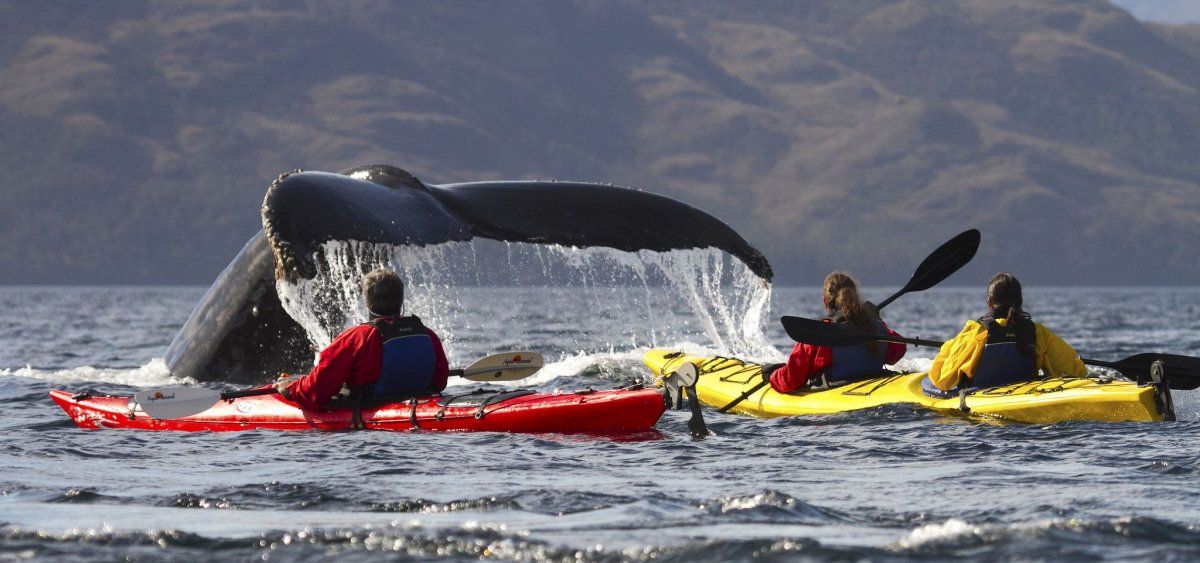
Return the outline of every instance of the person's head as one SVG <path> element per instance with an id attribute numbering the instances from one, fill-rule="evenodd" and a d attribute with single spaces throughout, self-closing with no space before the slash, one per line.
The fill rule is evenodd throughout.
<path id="1" fill-rule="evenodd" d="M 858 297 L 857 284 L 847 273 L 840 271 L 834 271 L 827 276 L 823 283 L 823 303 L 828 312 L 844 311 L 843 304 L 856 304 L 860 302 Z"/>
<path id="2" fill-rule="evenodd" d="M 988 307 L 1002 314 L 1007 314 L 1021 310 L 1023 305 L 1022 286 L 1015 276 L 1006 272 L 996 273 L 988 284 L 987 303 Z"/>
<path id="3" fill-rule="evenodd" d="M 834 271 L 825 278 L 823 285 L 823 302 L 827 311 L 831 313 L 840 311 L 847 320 L 854 324 L 865 328 L 871 325 L 868 313 L 863 308 L 856 281 L 846 273 L 841 271 Z"/>
<path id="4" fill-rule="evenodd" d="M 404 299 L 404 285 L 399 275 L 393 270 L 389 268 L 379 268 L 368 273 L 362 280 L 362 290 L 369 313 L 380 316 L 392 316 L 400 314 Z"/>
<path id="5" fill-rule="evenodd" d="M 831 314 L 840 311 L 842 315 L 850 324 L 865 330 L 873 330 L 872 314 L 867 311 L 860 298 L 856 281 L 846 273 L 841 271 L 834 271 L 827 276 L 823 284 L 823 300 L 826 310 Z M 866 344 L 871 353 L 875 353 L 879 343 L 871 342 Z"/>

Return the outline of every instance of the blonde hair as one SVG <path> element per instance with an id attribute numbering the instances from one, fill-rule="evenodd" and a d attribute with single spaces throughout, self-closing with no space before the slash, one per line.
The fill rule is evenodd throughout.
<path id="1" fill-rule="evenodd" d="M 872 315 L 863 304 L 859 295 L 857 283 L 850 275 L 842 271 L 834 271 L 825 278 L 823 285 L 824 300 L 827 307 L 835 311 L 840 311 L 842 315 L 851 325 L 867 331 L 875 331 L 875 326 Z M 873 341 L 867 344 L 868 349 L 873 355 L 878 349 L 878 343 Z"/>

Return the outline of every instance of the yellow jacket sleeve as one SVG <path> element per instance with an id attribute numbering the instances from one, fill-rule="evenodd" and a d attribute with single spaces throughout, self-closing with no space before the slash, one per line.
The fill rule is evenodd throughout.
<path id="1" fill-rule="evenodd" d="M 943 344 L 929 371 L 929 377 L 932 383 L 940 389 L 947 391 L 958 385 L 963 374 L 972 377 L 987 340 L 987 329 L 975 321 L 968 321 L 960 333 L 953 339 Z"/>
<path id="2" fill-rule="evenodd" d="M 1037 366 L 1049 377 L 1058 377 L 1062 376 L 1079 377 L 1085 376 L 1087 372 L 1086 368 L 1075 349 L 1040 323 L 1035 323 L 1037 340 L 1036 344 Z"/>

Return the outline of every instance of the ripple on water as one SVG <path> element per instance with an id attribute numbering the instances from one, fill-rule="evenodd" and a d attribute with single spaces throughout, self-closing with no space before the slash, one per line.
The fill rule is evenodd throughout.
<path id="1" fill-rule="evenodd" d="M 1106 558 L 1113 555 L 1113 549 L 1137 545 L 1143 550 L 1155 551 L 1168 548 L 1177 556 L 1200 554 L 1200 529 L 1193 525 L 1184 525 L 1147 517 L 1124 517 L 1111 520 L 1056 519 L 1006 524 L 972 524 L 956 518 L 917 528 L 891 546 L 897 552 L 923 555 L 961 557 L 980 552 L 981 547 L 1000 557 L 1058 558 L 1073 557 Z"/>

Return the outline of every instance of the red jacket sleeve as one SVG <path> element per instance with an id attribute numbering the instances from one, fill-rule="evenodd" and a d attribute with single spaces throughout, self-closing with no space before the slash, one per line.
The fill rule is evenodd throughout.
<path id="1" fill-rule="evenodd" d="M 898 361 L 904 357 L 907 348 L 904 343 L 890 342 L 887 345 L 885 361 L 884 363 L 888 365 L 895 365 Z M 903 337 L 895 331 L 889 328 L 887 329 L 889 336 L 896 337 Z"/>
<path id="2" fill-rule="evenodd" d="M 444 390 L 447 385 L 449 373 L 448 363 L 441 340 L 433 330 L 426 328 L 427 331 L 432 341 L 435 358 L 434 374 L 431 381 L 431 391 L 438 392 Z"/>
<path id="3" fill-rule="evenodd" d="M 826 368 L 831 364 L 832 356 L 831 348 L 823 346 L 815 346 L 804 343 L 797 343 L 789 356 L 787 363 L 770 375 L 770 382 L 773 389 L 780 393 L 790 393 L 804 386 L 812 374 Z"/>
<path id="4" fill-rule="evenodd" d="M 345 331 L 320 353 L 318 363 L 309 374 L 292 383 L 287 389 L 288 398 L 304 408 L 322 408 L 345 384 L 358 385 L 369 383 L 377 378 L 382 368 L 382 342 L 378 330 L 368 325 L 359 325 Z"/>

